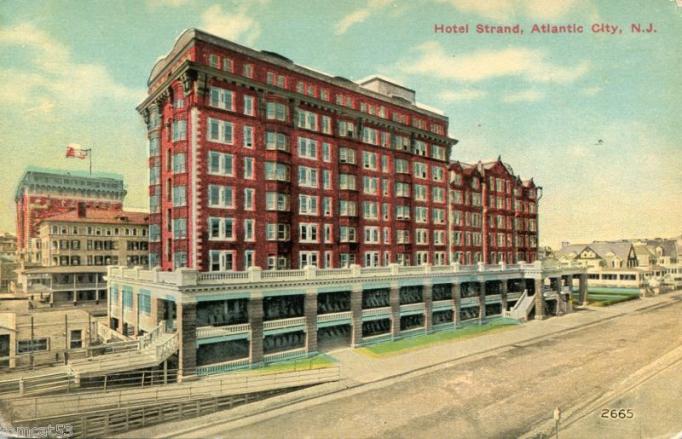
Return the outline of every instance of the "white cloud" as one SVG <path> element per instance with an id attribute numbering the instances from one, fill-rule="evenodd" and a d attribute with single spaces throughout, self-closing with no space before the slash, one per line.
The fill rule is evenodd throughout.
<path id="1" fill-rule="evenodd" d="M 446 3 L 451 5 L 459 11 L 465 13 L 478 15 L 485 18 L 500 21 L 509 21 L 523 17 L 539 20 L 557 20 L 565 16 L 572 11 L 579 9 L 578 6 L 586 2 L 586 0 L 487 0 L 435 0 L 439 3 Z"/>
<path id="2" fill-rule="evenodd" d="M 480 99 L 486 96 L 487 92 L 477 89 L 470 89 L 468 88 L 457 91 L 448 90 L 444 91 L 439 95 L 440 99 L 446 102 L 450 102 L 469 101 Z"/>
<path id="3" fill-rule="evenodd" d="M 25 112 L 40 113 L 49 113 L 56 110 L 64 110 L 71 113 L 89 110 L 95 102 L 102 98 L 106 98 L 136 103 L 144 97 L 145 90 L 131 88 L 116 81 L 103 65 L 91 63 L 79 63 L 73 59 L 69 48 L 41 29 L 30 23 L 22 23 L 14 26 L 0 29 L 0 48 L 7 49 L 21 50 L 28 60 L 22 68 L 0 68 L 0 98 L 4 103 L 19 105 Z"/>
<path id="4" fill-rule="evenodd" d="M 576 144 L 569 146 L 568 151 L 569 155 L 575 158 L 585 158 L 592 155 L 592 150 L 586 146 L 581 144 Z"/>
<path id="5" fill-rule="evenodd" d="M 598 86 L 593 86 L 591 87 L 587 87 L 581 90 L 581 93 L 586 96 L 594 96 L 602 91 L 602 87 Z"/>
<path id="6" fill-rule="evenodd" d="M 503 101 L 507 103 L 528 102 L 535 102 L 540 100 L 544 98 L 545 94 L 536 90 L 524 90 L 519 92 L 509 93 L 503 97 Z"/>
<path id="7" fill-rule="evenodd" d="M 515 47 L 493 50 L 481 50 L 470 53 L 454 56 L 446 51 L 438 42 L 430 41 L 421 45 L 416 48 L 417 55 L 399 62 L 397 68 L 401 71 L 408 74 L 429 76 L 437 78 L 470 82 L 475 82 L 499 77 L 512 76 L 520 77 L 531 82 L 570 83 L 587 73 L 590 67 L 587 61 L 581 62 L 574 66 L 561 66 L 551 62 L 544 50 L 521 47 Z"/>
<path id="8" fill-rule="evenodd" d="M 148 5 L 153 8 L 168 7 L 174 8 L 187 5 L 192 1 L 190 0 L 147 0 Z"/>
<path id="9" fill-rule="evenodd" d="M 341 35 L 348 31 L 349 28 L 356 24 L 362 23 L 373 13 L 387 6 L 393 2 L 393 0 L 368 0 L 366 6 L 352 11 L 343 17 L 340 21 L 336 23 L 335 30 L 336 35 Z"/>
<path id="10" fill-rule="evenodd" d="M 246 5 L 239 6 L 235 11 L 224 11 L 222 7 L 216 4 L 205 10 L 201 17 L 202 21 L 201 28 L 205 31 L 227 39 L 242 43 L 248 46 L 253 46 L 261 33 L 261 26 L 251 15 L 248 10 Z"/>

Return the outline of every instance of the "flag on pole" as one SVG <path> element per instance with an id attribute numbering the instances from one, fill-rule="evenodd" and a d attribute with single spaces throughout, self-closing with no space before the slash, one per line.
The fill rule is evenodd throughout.
<path id="1" fill-rule="evenodd" d="M 84 159 L 88 157 L 90 150 L 85 148 L 78 144 L 68 144 L 66 151 L 66 157 L 68 158 L 72 157 L 75 158 Z"/>

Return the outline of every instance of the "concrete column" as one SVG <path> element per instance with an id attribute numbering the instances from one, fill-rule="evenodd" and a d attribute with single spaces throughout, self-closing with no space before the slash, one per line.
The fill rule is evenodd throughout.
<path id="1" fill-rule="evenodd" d="M 486 308 L 485 303 L 486 305 L 485 297 L 486 289 L 486 285 L 485 281 L 480 281 L 482 282 L 478 282 L 479 288 L 479 323 L 484 323 L 486 320 Z"/>
<path id="2" fill-rule="evenodd" d="M 352 327 L 351 346 L 356 347 L 360 346 L 362 339 L 362 285 L 356 285 L 351 291 L 351 309 Z"/>
<path id="3" fill-rule="evenodd" d="M 502 280 L 500 284 L 500 288 L 501 304 L 502 314 L 504 314 L 504 312 L 508 310 L 508 297 L 507 299 L 508 289 L 507 280 Z"/>
<path id="4" fill-rule="evenodd" d="M 424 313 L 424 327 L 426 333 L 430 333 L 432 329 L 433 322 L 432 301 L 432 284 L 425 284 L 423 287 Z"/>
<path id="5" fill-rule="evenodd" d="M 453 308 L 453 323 L 456 328 L 460 325 L 461 317 L 460 319 L 461 303 L 461 283 L 454 283 L 452 286 Z"/>
<path id="6" fill-rule="evenodd" d="M 315 290 L 306 292 L 304 300 L 304 309 L 306 333 L 306 353 L 313 353 L 317 352 L 317 294 Z"/>
<path id="7" fill-rule="evenodd" d="M 249 353 L 249 361 L 251 365 L 257 365 L 263 362 L 263 317 L 264 313 L 263 306 L 263 298 L 261 294 L 252 295 L 247 304 L 247 310 L 251 333 Z"/>
<path id="8" fill-rule="evenodd" d="M 123 305 L 123 295 L 124 297 L 123 288 L 119 286 L 118 293 L 118 303 L 117 303 L 119 311 L 118 320 L 119 318 L 119 326 L 118 331 L 122 333 L 124 332 L 125 316 L 125 309 Z"/>
<path id="9" fill-rule="evenodd" d="M 587 298 L 588 288 L 588 281 L 587 274 L 582 272 L 579 276 L 579 295 L 582 306 L 586 306 L 588 302 Z"/>
<path id="10" fill-rule="evenodd" d="M 186 377 L 195 374 L 197 360 L 196 325 L 197 318 L 196 307 L 196 303 L 177 303 L 177 313 L 178 331 L 180 338 L 178 361 L 179 359 L 178 372 L 178 381 L 182 381 Z"/>
<path id="11" fill-rule="evenodd" d="M 566 285 L 565 285 L 568 289 L 569 293 L 567 298 L 566 296 L 566 312 L 568 313 L 573 312 L 573 276 L 574 275 L 570 274 L 566 276 Z"/>
<path id="12" fill-rule="evenodd" d="M 535 279 L 535 318 L 538 320 L 542 320 L 545 318 L 544 309 L 545 300 L 544 299 L 543 292 L 544 278 Z"/>
<path id="13" fill-rule="evenodd" d="M 164 300 L 154 297 L 151 298 L 152 302 L 151 315 L 152 320 L 156 327 L 162 321 L 164 320 Z"/>
<path id="14" fill-rule="evenodd" d="M 136 338 L 139 334 L 139 317 L 138 300 L 138 296 L 134 291 L 132 294 L 131 315 L 132 313 L 131 320 L 134 326 L 134 330 L 133 334 Z"/>
<path id="15" fill-rule="evenodd" d="M 400 289 L 396 286 L 394 287 L 392 286 L 390 290 L 390 294 L 391 320 L 391 334 L 392 338 L 399 336 L 400 332 L 400 297 L 399 293 Z"/>

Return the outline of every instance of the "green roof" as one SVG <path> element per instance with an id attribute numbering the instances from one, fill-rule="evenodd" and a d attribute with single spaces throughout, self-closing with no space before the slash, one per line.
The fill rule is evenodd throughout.
<path id="1" fill-rule="evenodd" d="M 103 178 L 114 179 L 123 181 L 123 176 L 120 174 L 108 172 L 96 171 L 91 174 L 87 171 L 58 169 L 54 168 L 47 168 L 32 166 L 28 166 L 25 170 L 24 174 L 30 173 L 30 172 L 51 174 L 65 176 L 92 178 Z"/>
<path id="2" fill-rule="evenodd" d="M 96 191 L 102 193 L 115 193 L 120 195 L 122 200 L 126 193 L 125 187 L 122 175 L 108 172 L 93 172 L 91 176 L 87 171 L 56 169 L 28 166 L 17 185 L 15 195 L 15 200 L 18 200 L 22 195 L 24 188 L 28 186 L 34 185 L 46 187 L 54 187 L 55 189 L 80 190 Z M 47 176 L 46 180 L 37 176 Z M 67 181 L 60 181 L 63 177 Z M 68 179 L 73 177 L 73 181 Z"/>

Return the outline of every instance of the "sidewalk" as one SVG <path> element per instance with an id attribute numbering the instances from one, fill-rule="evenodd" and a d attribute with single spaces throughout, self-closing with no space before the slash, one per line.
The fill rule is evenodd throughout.
<path id="1" fill-rule="evenodd" d="M 206 432 L 205 428 L 217 425 L 234 428 L 296 411 L 322 403 L 380 388 L 461 362 L 466 362 L 503 352 L 521 344 L 531 344 L 539 339 L 560 336 L 566 336 L 587 326 L 596 325 L 620 316 L 645 310 L 652 307 L 665 306 L 682 300 L 682 291 L 646 299 L 631 301 L 609 307 L 587 307 L 567 315 L 542 321 L 532 321 L 505 331 L 489 333 L 473 338 L 437 344 L 383 358 L 372 358 L 351 349 L 343 349 L 329 353 L 338 360 L 341 367 L 342 381 L 301 390 L 239 407 L 229 411 L 128 432 L 119 437 L 202 437 Z"/>
<path id="2" fill-rule="evenodd" d="M 534 320 L 508 329 L 461 340 L 439 343 L 381 358 L 372 358 L 356 350 L 349 348 L 329 353 L 341 364 L 342 378 L 352 383 L 367 383 L 421 369 L 450 361 L 459 360 L 503 349 L 508 346 L 526 343 L 538 338 L 553 335 L 566 335 L 568 331 L 579 329 L 586 325 L 597 324 L 622 315 L 673 301 L 675 296 L 682 298 L 682 292 L 677 292 L 642 300 L 630 301 L 608 307 L 586 307 L 561 317 L 554 317 L 541 321 Z"/>

